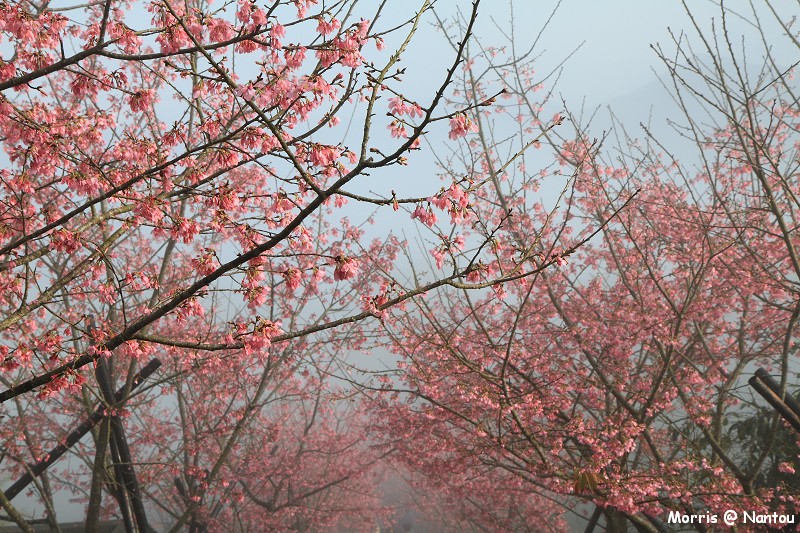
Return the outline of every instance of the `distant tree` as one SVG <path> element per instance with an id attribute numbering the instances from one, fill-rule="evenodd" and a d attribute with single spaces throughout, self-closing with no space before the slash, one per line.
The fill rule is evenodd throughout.
<path id="1" fill-rule="evenodd" d="M 667 524 L 668 512 L 721 514 L 725 510 L 798 513 L 796 484 L 782 481 L 793 475 L 797 458 L 776 416 L 765 418 L 749 402 L 746 379 L 758 366 L 770 368 L 785 391 L 798 387 L 796 366 L 800 304 L 799 208 L 800 114 L 792 68 L 778 64 L 768 45 L 774 32 L 756 11 L 740 17 L 757 25 L 765 44 L 761 66 L 754 70 L 752 48 L 743 48 L 731 28 L 737 16 L 724 5 L 711 31 L 689 16 L 697 31 L 695 41 L 676 33 L 672 49 L 654 48 L 670 73 L 666 81 L 684 117 L 671 117 L 677 133 L 692 143 L 695 157 L 680 159 L 646 127 L 644 140 L 633 140 L 620 124 L 606 139 L 594 142 L 580 116 L 566 115 L 577 131 L 574 138 L 545 137 L 560 155 L 556 169 L 532 170 L 527 162 L 503 168 L 504 154 L 516 151 L 494 110 L 473 109 L 466 114 L 474 130 L 464 141 L 464 151 L 448 162 L 450 173 L 489 185 L 469 208 L 477 220 L 496 220 L 489 262 L 472 259 L 485 245 L 479 239 L 459 252 L 431 253 L 446 273 L 471 265 L 467 280 L 478 284 L 486 276 L 539 267 L 554 259 L 560 266 L 477 293 L 449 287 L 416 302 L 414 314 L 387 311 L 386 328 L 404 362 L 398 382 L 384 382 L 381 409 L 376 414 L 405 466 L 456 494 L 504 495 L 507 490 L 562 502 L 568 508 L 591 502 L 596 510 L 588 529 L 603 521 L 607 531 L 671 531 L 681 527 L 707 531 L 722 526 Z M 509 100 L 496 106 L 518 121 L 520 134 L 534 132 L 544 124 L 532 59 L 510 42 L 505 54 L 489 47 L 473 54 L 459 81 L 464 104 L 477 103 L 493 80 L 504 82 Z M 544 178 L 565 181 L 563 208 L 552 212 L 535 192 Z M 499 516 L 482 516 L 473 529 L 516 529 Z M 451 232 L 471 244 L 471 228 L 461 225 Z M 797 45 L 797 33 L 776 15 L 776 22 Z M 561 514 L 548 506 L 542 523 Z M 759 435 L 744 436 L 755 424 Z"/>

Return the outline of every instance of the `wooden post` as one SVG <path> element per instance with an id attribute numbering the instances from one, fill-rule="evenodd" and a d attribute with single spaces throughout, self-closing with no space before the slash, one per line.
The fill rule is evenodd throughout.
<path id="1" fill-rule="evenodd" d="M 29 467 L 29 471 L 4 492 L 6 499 L 11 500 L 21 492 L 37 477 L 65 453 L 98 423 L 105 417 L 105 410 L 103 406 L 99 406 L 87 419 L 82 422 L 68 435 L 64 441 L 55 447 L 41 461 Z M 131 388 L 135 388 L 151 375 L 160 367 L 161 363 L 158 359 L 153 359 L 136 374 Z M 114 398 L 117 403 L 123 400 L 124 388 L 117 391 Z"/>
<path id="2" fill-rule="evenodd" d="M 800 405 L 788 394 L 781 398 L 779 385 L 767 372 L 762 369 L 758 369 L 748 382 L 760 395 L 766 399 L 781 416 L 785 420 L 800 434 Z"/>
<path id="3" fill-rule="evenodd" d="M 134 469 L 131 453 L 126 439 L 121 417 L 116 414 L 111 414 L 110 418 L 111 432 L 112 455 L 114 462 L 115 471 L 123 488 L 120 492 L 125 492 L 131 498 L 121 498 L 129 502 L 136 522 L 136 530 L 140 533 L 148 533 L 149 529 L 144 507 Z M 104 398 L 111 409 L 117 406 L 116 396 L 113 392 L 107 361 L 102 357 L 97 360 L 96 372 L 97 380 Z M 121 501 L 121 506 L 125 504 Z"/>

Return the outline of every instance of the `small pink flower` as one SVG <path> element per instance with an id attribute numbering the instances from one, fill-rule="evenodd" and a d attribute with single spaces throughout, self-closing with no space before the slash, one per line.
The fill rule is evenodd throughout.
<path id="1" fill-rule="evenodd" d="M 301 67 L 305 59 L 306 48 L 302 47 L 298 47 L 292 50 L 287 49 L 284 53 L 284 57 L 288 68 L 295 69 Z"/>
<path id="2" fill-rule="evenodd" d="M 431 227 L 437 222 L 437 218 L 430 208 L 426 209 L 421 205 L 417 205 L 411 217 L 413 219 L 419 219 L 421 222 L 429 227 Z"/>
<path id="3" fill-rule="evenodd" d="M 235 89 L 235 94 L 241 97 L 245 100 L 253 100 L 256 95 L 255 89 L 251 83 L 247 83 L 249 84 L 241 85 Z"/>
<path id="4" fill-rule="evenodd" d="M 298 269 L 290 268 L 282 274 L 286 283 L 286 285 L 289 291 L 293 291 L 298 288 L 302 280 L 302 272 Z"/>
<path id="5" fill-rule="evenodd" d="M 270 30 L 270 36 L 274 39 L 285 37 L 286 33 L 285 27 L 277 23 L 273 23 L 273 24 Z"/>
<path id="6" fill-rule="evenodd" d="M 258 26 L 265 26 L 268 20 L 266 14 L 262 9 L 258 8 L 253 8 L 250 17 L 252 22 Z"/>
<path id="7" fill-rule="evenodd" d="M 430 251 L 431 255 L 435 260 L 437 268 L 440 269 L 443 267 L 444 261 L 444 252 L 439 248 L 435 248 Z"/>
<path id="8" fill-rule="evenodd" d="M 563 266 L 567 264 L 567 260 L 565 256 L 562 252 L 554 252 L 550 255 L 550 259 L 558 266 Z"/>
<path id="9" fill-rule="evenodd" d="M 16 66 L 12 63 L 8 63 L 0 60 L 0 81 L 5 81 L 12 78 L 16 75 Z"/>
<path id="10" fill-rule="evenodd" d="M 468 133 L 477 131 L 477 127 L 472 122 L 464 113 L 458 113 L 450 119 L 450 129 L 449 138 L 452 140 L 457 140 L 458 138 L 466 136 Z"/>
<path id="11" fill-rule="evenodd" d="M 155 91 L 151 89 L 136 92 L 130 97 L 129 104 L 132 111 L 137 112 L 145 111 L 152 103 L 155 99 Z"/>
<path id="12" fill-rule="evenodd" d="M 325 21 L 321 16 L 318 20 L 317 32 L 323 35 L 328 35 L 334 32 L 339 29 L 341 25 L 338 19 L 334 18 L 329 22 Z"/>
<path id="13" fill-rule="evenodd" d="M 217 42 L 226 41 L 232 38 L 235 33 L 233 26 L 226 20 L 214 18 L 208 21 L 207 26 L 209 31 L 209 35 L 212 40 Z"/>
<path id="14" fill-rule="evenodd" d="M 69 253 L 73 253 L 81 246 L 77 234 L 66 229 L 61 228 L 52 232 L 51 235 L 51 245 L 55 250 Z"/>
<path id="15" fill-rule="evenodd" d="M 205 276 L 210 274 L 215 271 L 217 267 L 217 263 L 215 259 L 215 255 L 213 249 L 206 248 L 202 256 L 191 259 L 192 268 L 199 274 Z"/>
<path id="16" fill-rule="evenodd" d="M 340 155 L 338 150 L 333 147 L 323 145 L 315 144 L 311 146 L 310 159 L 313 164 L 319 166 L 329 166 L 333 164 Z"/>
<path id="17" fill-rule="evenodd" d="M 182 218 L 180 218 L 173 227 L 171 231 L 171 236 L 174 238 L 180 238 L 185 243 L 190 243 L 193 241 L 194 237 L 200 230 L 199 226 L 195 221 Z"/>
<path id="18" fill-rule="evenodd" d="M 409 111 L 409 107 L 405 103 L 403 99 L 399 97 L 389 99 L 389 109 L 390 113 L 400 116 L 405 114 Z"/>
<path id="19" fill-rule="evenodd" d="M 358 267 L 355 260 L 341 255 L 336 257 L 335 261 L 337 266 L 334 271 L 334 280 L 341 281 L 355 277 L 358 272 Z"/>
<path id="20" fill-rule="evenodd" d="M 407 132 L 404 125 L 398 120 L 395 120 L 390 123 L 388 127 L 390 131 L 391 136 L 394 138 L 407 138 L 408 136 Z"/>
<path id="21" fill-rule="evenodd" d="M 279 193 L 274 196 L 274 202 L 271 208 L 274 212 L 278 213 L 282 213 L 290 211 L 294 209 L 295 205 L 287 196 L 285 193 Z"/>
<path id="22" fill-rule="evenodd" d="M 507 293 L 505 289 L 502 284 L 496 284 L 491 286 L 492 289 L 495 295 L 498 299 L 503 300 L 507 297 Z"/>

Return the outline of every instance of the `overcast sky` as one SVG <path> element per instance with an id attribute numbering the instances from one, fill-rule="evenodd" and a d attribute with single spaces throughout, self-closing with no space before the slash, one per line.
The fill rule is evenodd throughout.
<path id="1" fill-rule="evenodd" d="M 562 93 L 570 99 L 586 96 L 589 103 L 599 104 L 638 90 L 654 79 L 653 68 L 662 71 L 659 60 L 650 46 L 659 43 L 669 52 L 675 49 L 669 30 L 678 35 L 683 29 L 691 41 L 696 42 L 697 34 L 682 2 L 675 0 L 607 0 L 601 1 L 563 0 L 542 40 L 542 48 L 548 50 L 541 59 L 545 65 L 555 61 L 582 43 L 581 47 L 565 66 L 559 86 Z M 743 17 L 729 16 L 729 27 L 732 34 L 745 36 L 754 61 L 760 58 L 760 42 L 751 25 L 754 18 L 750 1 L 728 1 L 725 6 L 738 11 Z M 560 3 L 552 0 L 515 2 L 515 20 L 518 26 L 538 28 L 549 13 Z M 774 18 L 763 1 L 754 3 L 759 18 L 773 30 L 777 55 L 787 61 L 797 61 L 800 52 L 781 35 L 782 31 L 774 26 Z M 719 30 L 720 24 L 720 6 L 708 0 L 691 0 L 688 4 L 697 23 L 704 29 L 710 29 L 713 18 Z M 788 2 L 775 2 L 788 21 L 794 14 Z M 492 0 L 485 3 L 484 13 L 506 3 L 502 0 Z M 504 13 L 496 15 L 499 23 L 507 23 L 508 18 L 501 19 Z"/>
<path id="2" fill-rule="evenodd" d="M 666 69 L 650 45 L 660 45 L 666 54 L 674 54 L 676 45 L 671 34 L 697 46 L 701 41 L 683 2 L 675 0 L 608 0 L 598 1 L 576 0 L 514 0 L 513 21 L 518 50 L 527 49 L 550 19 L 538 41 L 535 54 L 537 75 L 543 76 L 566 60 L 555 88 L 557 97 L 550 104 L 549 114 L 563 105 L 577 115 L 583 105 L 589 110 L 610 105 L 634 136 L 640 135 L 639 122 L 647 122 L 651 111 L 656 131 L 666 130 L 666 116 L 675 115 L 669 95 L 661 87 L 657 75 L 666 75 Z M 744 35 L 744 48 L 750 68 L 761 64 L 764 49 L 760 36 L 755 30 L 753 9 L 764 25 L 779 64 L 787 66 L 800 59 L 800 50 L 786 38 L 763 0 L 752 3 L 740 0 L 725 3 L 726 8 L 738 10 L 727 15 L 728 31 L 736 43 Z M 432 89 L 438 86 L 452 58 L 452 50 L 433 27 L 435 20 L 429 15 L 402 64 L 410 70 L 403 91 L 425 102 L 429 100 Z M 474 36 L 485 45 L 506 43 L 502 31 L 508 32 L 512 22 L 509 0 L 483 0 L 479 9 L 480 18 Z M 688 4 L 695 22 L 707 37 L 712 35 L 712 23 L 718 34 L 722 29 L 720 5 L 708 0 L 691 0 Z M 438 0 L 435 5 L 439 16 L 452 19 L 459 8 L 466 15 L 471 7 L 469 0 Z M 422 4 L 422 0 L 407 0 L 407 3 L 391 2 L 387 13 L 389 21 L 402 20 Z M 608 113 L 602 110 L 593 124 L 593 134 L 599 136 L 608 126 Z M 788 21 L 795 14 L 786 1 L 776 5 Z M 545 80 L 546 89 L 551 89 L 555 80 Z M 404 178 L 403 184 L 414 186 Z M 414 171 L 412 175 L 425 174 Z"/>

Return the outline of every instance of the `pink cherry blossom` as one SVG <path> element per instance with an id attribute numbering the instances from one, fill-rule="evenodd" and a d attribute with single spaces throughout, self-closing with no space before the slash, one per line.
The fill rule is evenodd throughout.
<path id="1" fill-rule="evenodd" d="M 452 140 L 456 140 L 467 135 L 469 133 L 477 131 L 476 127 L 465 113 L 458 113 L 451 118 L 450 119 L 450 127 L 449 138 Z"/>
<path id="2" fill-rule="evenodd" d="M 354 277 L 358 274 L 358 265 L 355 259 L 340 255 L 335 258 L 334 280 L 341 281 L 350 279 Z"/>

